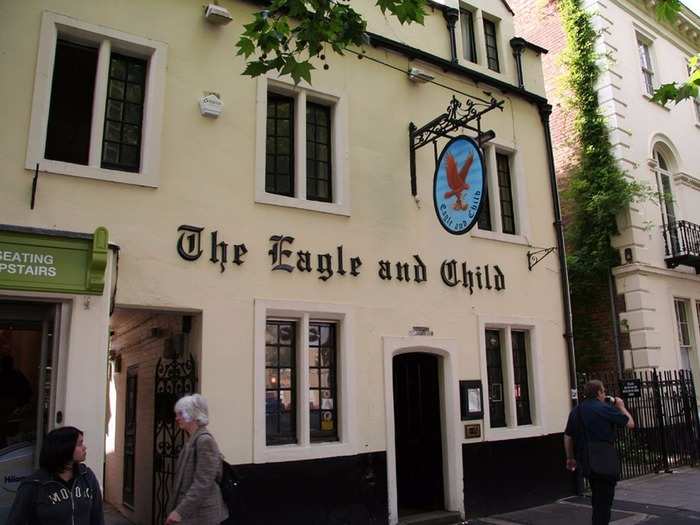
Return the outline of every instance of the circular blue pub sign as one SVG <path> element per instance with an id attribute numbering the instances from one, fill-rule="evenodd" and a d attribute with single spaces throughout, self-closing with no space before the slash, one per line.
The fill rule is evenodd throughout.
<path id="1" fill-rule="evenodd" d="M 483 158 L 476 141 L 466 136 L 460 136 L 452 139 L 441 152 L 434 175 L 433 192 L 434 205 L 438 219 L 444 228 L 452 234 L 459 235 L 466 233 L 476 224 L 485 196 L 485 178 Z"/>

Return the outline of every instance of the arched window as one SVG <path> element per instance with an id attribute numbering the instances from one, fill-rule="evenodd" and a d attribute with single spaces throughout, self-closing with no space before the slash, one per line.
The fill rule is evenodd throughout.
<path id="1" fill-rule="evenodd" d="M 657 147 L 654 151 L 654 159 L 656 162 L 656 174 L 658 189 L 660 196 L 660 203 L 662 210 L 665 226 L 670 227 L 676 222 L 676 217 L 672 187 L 672 174 L 669 169 L 669 163 Z"/>

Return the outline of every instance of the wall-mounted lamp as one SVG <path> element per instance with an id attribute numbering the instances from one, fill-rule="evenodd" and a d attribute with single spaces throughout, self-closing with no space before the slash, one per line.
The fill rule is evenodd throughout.
<path id="1" fill-rule="evenodd" d="M 419 83 L 425 83 L 434 80 L 434 76 L 431 75 L 425 71 L 419 68 L 411 67 L 408 71 L 408 78 L 412 81 Z"/>
<path id="2" fill-rule="evenodd" d="M 210 23 L 217 25 L 223 25 L 227 24 L 232 21 L 232 17 L 229 11 L 225 8 L 221 6 L 214 4 L 209 4 L 204 6 L 204 16 L 206 20 Z"/>

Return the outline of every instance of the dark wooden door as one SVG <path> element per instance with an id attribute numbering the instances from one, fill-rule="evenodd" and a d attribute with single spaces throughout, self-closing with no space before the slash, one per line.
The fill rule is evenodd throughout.
<path id="1" fill-rule="evenodd" d="M 438 372 L 438 356 L 421 353 L 397 355 L 393 360 L 393 378 L 398 508 L 399 515 L 403 515 L 444 509 L 444 497 L 439 383 Z"/>
<path id="2" fill-rule="evenodd" d="M 123 480 L 123 504 L 132 508 L 134 507 L 135 462 L 135 452 L 137 425 L 137 401 L 138 367 L 136 366 L 128 367 L 126 383 L 125 408 L 124 447 Z"/>

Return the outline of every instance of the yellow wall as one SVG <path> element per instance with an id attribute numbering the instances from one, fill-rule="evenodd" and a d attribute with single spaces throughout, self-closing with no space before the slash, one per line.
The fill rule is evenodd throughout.
<path id="1" fill-rule="evenodd" d="M 418 187 L 422 205 L 418 208 L 409 191 L 408 121 L 421 125 L 443 112 L 453 94 L 439 85 L 410 83 L 404 74 L 368 60 L 329 55 L 330 71 L 316 70 L 313 75 L 313 88 L 341 92 L 347 99 L 351 217 L 347 217 L 255 203 L 255 185 L 256 81 L 240 75 L 244 66 L 234 47 L 252 8 L 244 2 L 221 2 L 232 12 L 235 22 L 219 28 L 204 22 L 198 3 L 185 0 L 99 2 L 29 1 L 3 3 L 0 9 L 0 99 L 7 101 L 0 110 L 1 218 L 3 223 L 90 232 L 99 224 L 108 227 L 111 241 L 121 246 L 117 302 L 122 305 L 202 310 L 201 388 L 210 403 L 213 431 L 219 435 L 223 451 L 233 463 L 252 461 L 253 298 L 309 300 L 353 305 L 356 311 L 355 330 L 358 430 L 363 450 L 383 450 L 385 442 L 381 335 L 406 335 L 413 325 L 430 326 L 436 336 L 456 339 L 461 350 L 456 370 L 460 379 L 480 379 L 478 315 L 520 316 L 541 322 L 545 432 L 561 432 L 569 404 L 558 263 L 553 253 L 529 273 L 526 251 L 555 245 L 544 133 L 536 106 L 493 89 L 494 96 L 505 99 L 504 111 L 492 111 L 484 120 L 485 127 L 495 130 L 499 142 L 516 148 L 526 193 L 528 232 L 523 244 L 447 234 L 438 223 L 431 200 L 434 160 L 431 146 L 418 151 Z M 45 9 L 166 43 L 168 54 L 159 187 L 155 189 L 41 173 L 36 210 L 28 210 L 32 174 L 24 169 L 41 15 Z M 285 233 L 297 238 L 292 248 L 330 254 L 342 243 L 347 256 L 362 257 L 361 277 L 334 277 L 324 284 L 313 274 L 270 272 L 268 237 Z M 197 263 L 184 262 L 175 251 L 179 224 L 204 226 L 231 244 L 245 242 L 249 251 L 241 268 L 229 265 L 224 273 L 207 261 L 207 251 Z M 454 258 L 472 265 L 498 264 L 506 275 L 507 291 L 474 293 L 443 285 L 438 274 L 441 261 Z M 378 258 L 409 262 L 412 254 L 419 254 L 428 267 L 429 282 L 421 284 L 380 281 L 375 271 Z M 448 59 L 443 15 L 436 10 L 424 25 L 385 35 L 400 40 L 411 35 L 414 43 Z M 200 117 L 197 104 L 204 91 L 217 91 L 226 105 L 222 116 L 215 120 Z M 490 87 L 427 67 L 440 83 L 477 95 Z M 407 58 L 369 47 L 367 54 L 405 70 L 410 64 Z M 102 400 L 106 387 L 100 378 L 92 394 Z M 83 347 L 72 352 L 103 352 L 107 349 Z M 502 49 L 501 61 L 512 61 L 510 49 Z M 385 22 L 374 19 L 369 27 L 381 27 Z"/>

